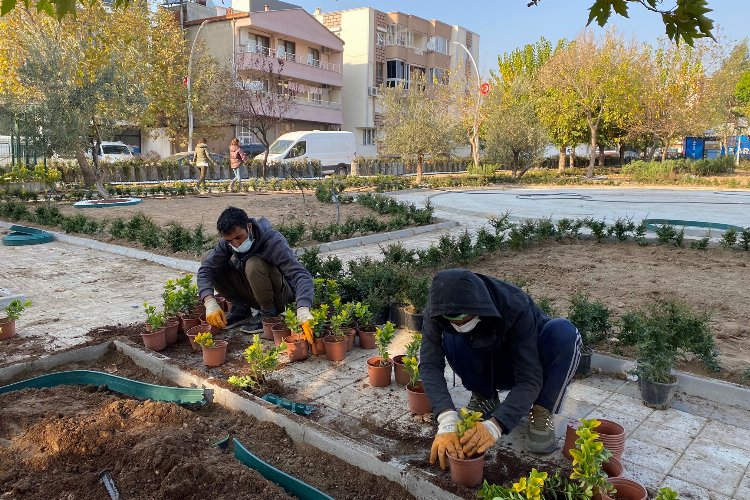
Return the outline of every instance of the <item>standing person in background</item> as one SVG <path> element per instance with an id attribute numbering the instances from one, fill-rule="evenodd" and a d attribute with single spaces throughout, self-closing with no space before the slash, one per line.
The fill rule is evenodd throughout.
<path id="1" fill-rule="evenodd" d="M 247 157 L 240 145 L 239 139 L 233 138 L 230 144 L 229 151 L 230 166 L 232 170 L 233 176 L 228 189 L 233 192 L 235 182 L 237 183 L 237 187 L 241 190 L 241 171 L 240 169 Z"/>
<path id="2" fill-rule="evenodd" d="M 203 192 L 206 190 L 206 174 L 209 162 L 215 166 L 215 163 L 210 156 L 207 144 L 207 140 L 205 138 L 201 138 L 195 149 L 195 162 L 200 171 L 200 175 L 195 187 Z"/>

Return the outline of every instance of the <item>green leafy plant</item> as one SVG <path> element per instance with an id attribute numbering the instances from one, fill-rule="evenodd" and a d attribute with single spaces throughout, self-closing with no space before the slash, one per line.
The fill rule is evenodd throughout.
<path id="1" fill-rule="evenodd" d="M 431 284 L 431 277 L 416 276 L 407 281 L 405 289 L 403 293 L 403 299 L 412 313 L 419 314 L 426 307 L 429 295 L 429 291 Z"/>
<path id="2" fill-rule="evenodd" d="M 540 472 L 534 467 L 528 477 L 522 477 L 509 488 L 498 485 L 490 484 L 485 480 L 483 486 L 477 493 L 477 497 L 482 500 L 541 500 L 544 492 L 545 482 L 548 476 L 548 472 Z"/>
<path id="3" fill-rule="evenodd" d="M 363 331 L 372 331 L 374 327 L 373 322 L 374 316 L 369 306 L 366 303 L 358 302 L 353 305 L 352 312 L 353 316 L 356 320 L 356 326 Z"/>
<path id="4" fill-rule="evenodd" d="M 200 332 L 195 336 L 194 342 L 204 347 L 209 348 L 216 346 L 211 333 L 212 332 Z"/>
<path id="5" fill-rule="evenodd" d="M 413 356 L 405 356 L 402 360 L 404 368 L 409 375 L 409 382 L 408 386 L 411 388 L 415 388 L 421 380 L 421 379 L 418 367 L 418 359 Z"/>
<path id="6" fill-rule="evenodd" d="M 166 280 L 162 293 L 162 298 L 164 305 L 164 313 L 166 317 L 171 317 L 177 315 L 180 311 L 181 306 L 179 293 L 177 291 L 177 285 L 175 280 Z"/>
<path id="7" fill-rule="evenodd" d="M 537 297 L 534 301 L 537 306 L 543 313 L 552 318 L 560 316 L 559 311 L 555 307 L 550 298 L 546 297 Z"/>
<path id="8" fill-rule="evenodd" d="M 295 334 L 299 334 L 302 332 L 300 323 L 297 318 L 296 309 L 295 304 L 289 304 L 285 309 L 282 315 L 285 324 L 290 331 Z"/>
<path id="9" fill-rule="evenodd" d="M 421 346 L 422 340 L 422 334 L 419 332 L 414 332 L 411 339 L 409 343 L 405 346 L 406 352 L 405 356 L 410 357 L 416 357 L 418 354 Z"/>
<path id="10" fill-rule="evenodd" d="M 578 481 L 583 486 L 586 496 L 590 497 L 599 492 L 605 493 L 613 491 L 613 486 L 606 481 L 608 475 L 602 470 L 602 464 L 611 458 L 611 452 L 605 448 L 602 442 L 596 439 L 600 436 L 595 430 L 600 424 L 598 420 L 580 418 L 581 423 L 575 432 L 578 436 L 575 449 L 571 449 L 570 453 L 573 458 L 573 471 L 570 478 Z"/>
<path id="11" fill-rule="evenodd" d="M 330 319 L 332 334 L 335 340 L 338 342 L 345 340 L 347 336 L 347 332 L 345 328 L 346 323 L 350 320 L 350 316 L 349 311 L 345 310 L 341 310 L 332 315 Z"/>
<path id="12" fill-rule="evenodd" d="M 679 494 L 675 491 L 668 487 L 663 487 L 658 490 L 654 500 L 676 500 L 679 498 Z"/>
<path id="13" fill-rule="evenodd" d="M 700 239 L 690 243 L 690 248 L 695 249 L 702 250 L 706 250 L 709 245 L 711 235 L 711 231 L 708 231 L 706 235 Z"/>
<path id="14" fill-rule="evenodd" d="M 261 342 L 259 334 L 253 334 L 253 342 L 244 350 L 243 356 L 248 365 L 247 369 L 249 373 L 242 376 L 233 376 L 229 377 L 228 382 L 242 388 L 256 388 L 265 383 L 267 376 L 276 369 L 279 363 L 279 354 L 287 349 L 287 344 L 283 342 L 278 346 L 266 350 Z"/>
<path id="15" fill-rule="evenodd" d="M 738 231 L 734 228 L 728 228 L 724 233 L 721 240 L 721 244 L 723 248 L 728 250 L 733 248 L 737 244 Z"/>
<path id="16" fill-rule="evenodd" d="M 198 290 L 197 285 L 192 282 L 193 275 L 187 274 L 183 277 L 175 280 L 175 290 L 176 296 L 175 300 L 179 310 L 185 313 L 193 312 L 198 303 Z"/>
<path id="17" fill-rule="evenodd" d="M 475 425 L 483 420 L 481 412 L 475 411 L 471 411 L 464 407 L 462 407 L 458 413 L 459 420 L 457 424 L 456 434 L 460 437 L 463 437 L 464 433 L 475 426 Z"/>
<path id="18" fill-rule="evenodd" d="M 391 360 L 388 352 L 388 347 L 395 337 L 395 325 L 389 321 L 385 325 L 376 328 L 375 339 L 381 360 L 380 362 L 380 366 L 384 366 Z"/>
<path id="19" fill-rule="evenodd" d="M 164 312 L 156 312 L 156 306 L 150 305 L 146 302 L 143 303 L 145 314 L 146 312 L 147 317 L 146 321 L 150 326 L 152 331 L 155 331 L 164 326 L 166 320 Z"/>
<path id="20" fill-rule="evenodd" d="M 581 335 L 584 345 L 590 346 L 591 344 L 604 339 L 611 327 L 609 309 L 600 302 L 594 302 L 590 301 L 587 295 L 582 293 L 576 293 L 571 299 L 571 306 L 568 315 L 569 320 L 577 327 Z"/>
<path id="21" fill-rule="evenodd" d="M 313 305 L 316 306 L 324 303 L 331 304 L 338 298 L 340 300 L 340 284 L 334 279 L 330 279 L 319 277 L 314 279 L 314 292 Z"/>
<path id="22" fill-rule="evenodd" d="M 599 221 L 588 219 L 586 224 L 591 230 L 592 234 L 595 238 L 598 243 L 602 242 L 606 236 L 607 232 L 607 228 L 606 221 Z"/>
<path id="23" fill-rule="evenodd" d="M 310 322 L 313 333 L 316 338 L 325 337 L 328 320 L 329 304 L 322 304 L 318 307 L 311 308 L 311 313 L 314 318 Z"/>
<path id="24" fill-rule="evenodd" d="M 31 306 L 32 304 L 31 300 L 27 299 L 23 301 L 20 299 L 14 299 L 6 306 L 5 311 L 6 319 L 13 321 L 18 320 L 21 316 L 25 309 Z"/>
<path id="25" fill-rule="evenodd" d="M 630 232 L 634 232 L 636 228 L 632 218 L 619 218 L 615 220 L 612 226 L 608 228 L 608 233 L 610 236 L 614 235 L 618 241 L 623 242 L 627 241 L 629 231 Z"/>

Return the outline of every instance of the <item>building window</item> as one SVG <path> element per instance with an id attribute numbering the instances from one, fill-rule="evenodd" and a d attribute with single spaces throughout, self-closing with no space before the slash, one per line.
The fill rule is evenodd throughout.
<path id="1" fill-rule="evenodd" d="M 296 53 L 296 45 L 294 42 L 286 41 L 282 41 L 278 43 L 277 56 L 283 58 L 289 58 L 293 60 Z"/>
<path id="2" fill-rule="evenodd" d="M 387 60 L 387 72 L 386 85 L 389 87 L 395 87 L 400 84 L 403 84 L 404 88 L 408 89 L 410 77 L 410 65 L 400 60 Z"/>
<path id="3" fill-rule="evenodd" d="M 270 38 L 260 35 L 251 33 L 249 38 L 248 45 L 248 51 L 254 53 L 268 54 L 268 50 L 270 46 Z"/>
<path id="4" fill-rule="evenodd" d="M 386 37 L 386 33 L 378 30 L 377 34 L 377 38 L 376 42 L 378 46 L 383 46 L 385 45 Z"/>
<path id="5" fill-rule="evenodd" d="M 363 129 L 362 141 L 362 145 L 367 146 L 371 146 L 375 144 L 375 129 L 370 128 Z"/>
<path id="6" fill-rule="evenodd" d="M 375 81 L 376 85 L 381 85 L 384 81 L 384 63 L 375 63 Z"/>
<path id="7" fill-rule="evenodd" d="M 393 45 L 406 46 L 410 38 L 411 33 L 409 33 L 407 27 L 403 25 L 397 24 L 390 24 L 387 28 L 387 34 L 386 41 L 387 45 Z"/>
<path id="8" fill-rule="evenodd" d="M 446 70 L 441 68 L 430 68 L 428 74 L 428 79 L 430 83 L 437 84 L 448 84 Z"/>
<path id="9" fill-rule="evenodd" d="M 443 54 L 449 54 L 448 49 L 448 40 L 445 38 L 441 36 L 436 36 L 436 52 Z"/>
<path id="10" fill-rule="evenodd" d="M 260 140 L 251 132 L 250 128 L 244 125 L 238 125 L 237 128 L 237 136 L 241 144 L 261 144 Z"/>
<path id="11" fill-rule="evenodd" d="M 307 64 L 311 66 L 320 67 L 320 50 L 312 48 L 308 48 L 307 60 Z"/>

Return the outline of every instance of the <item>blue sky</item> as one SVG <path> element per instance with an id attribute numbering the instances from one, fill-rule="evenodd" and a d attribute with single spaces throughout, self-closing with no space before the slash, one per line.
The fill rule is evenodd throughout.
<path id="1" fill-rule="evenodd" d="M 325 12 L 368 6 L 384 11 L 399 11 L 429 19 L 438 19 L 444 22 L 461 25 L 481 35 L 480 70 L 484 73 L 496 66 L 497 55 L 528 43 L 533 43 L 543 36 L 553 41 L 562 38 L 574 38 L 585 26 L 592 0 L 541 0 L 537 7 L 525 7 L 529 0 L 371 0 L 286 0 L 301 6 L 311 12 L 318 6 Z M 733 39 L 741 39 L 750 35 L 750 0 L 709 0 L 710 7 L 714 9 L 711 16 L 724 34 Z M 613 14 L 611 21 L 628 38 L 635 37 L 640 40 L 652 42 L 664 34 L 664 27 L 658 14 L 649 13 L 641 6 L 633 4 L 630 10 L 630 20 Z M 667 0 L 667 6 L 674 0 Z"/>

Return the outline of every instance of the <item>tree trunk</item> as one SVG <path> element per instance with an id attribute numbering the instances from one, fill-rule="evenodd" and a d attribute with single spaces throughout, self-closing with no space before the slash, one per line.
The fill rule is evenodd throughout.
<path id="1" fill-rule="evenodd" d="M 519 161 L 519 152 L 517 151 L 513 151 L 513 159 L 512 174 L 515 178 L 516 176 L 518 171 Z"/>
<path id="2" fill-rule="evenodd" d="M 605 167 L 605 147 L 603 144 L 599 145 L 599 166 L 601 167 Z"/>
<path id="3" fill-rule="evenodd" d="M 620 145 L 619 152 L 619 165 L 621 168 L 624 164 L 625 152 L 625 147 L 624 143 Z"/>
<path id="4" fill-rule="evenodd" d="M 668 150 L 668 146 L 664 146 L 662 150 L 661 159 L 663 161 L 665 161 L 667 157 Z"/>
<path id="5" fill-rule="evenodd" d="M 576 147 L 577 146 L 573 145 L 571 150 L 570 161 L 570 168 L 573 169 L 575 168 L 576 156 Z"/>
<path id="6" fill-rule="evenodd" d="M 475 170 L 477 172 L 479 172 L 479 133 L 473 134 L 470 138 L 470 143 Z"/>
<path id="7" fill-rule="evenodd" d="M 106 198 L 109 196 L 103 186 L 100 170 L 98 166 L 97 155 L 93 153 L 94 161 L 94 165 L 92 170 L 85 152 L 79 149 L 76 153 L 76 157 L 84 179 L 84 186 L 90 189 L 95 188 L 101 198 Z"/>
<path id="8" fill-rule="evenodd" d="M 596 138 L 597 131 L 595 127 L 591 127 L 590 130 L 591 134 L 591 138 L 589 152 L 589 163 L 587 171 L 587 178 L 592 178 L 594 174 L 594 166 L 596 158 Z"/>
<path id="9" fill-rule="evenodd" d="M 558 170 L 560 173 L 564 172 L 567 158 L 566 155 L 566 146 L 562 146 L 560 150 L 559 157 L 558 166 Z"/>
<path id="10" fill-rule="evenodd" d="M 422 181 L 423 172 L 424 160 L 424 155 L 419 153 L 418 158 L 418 162 L 416 172 L 416 181 L 419 185 Z"/>

